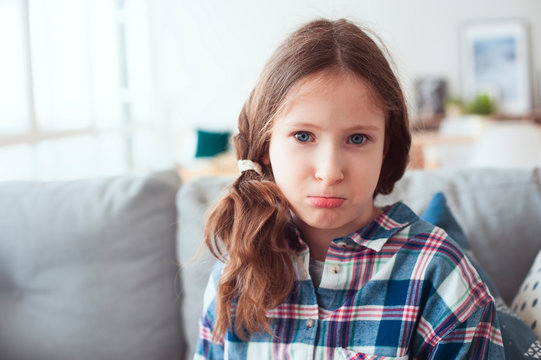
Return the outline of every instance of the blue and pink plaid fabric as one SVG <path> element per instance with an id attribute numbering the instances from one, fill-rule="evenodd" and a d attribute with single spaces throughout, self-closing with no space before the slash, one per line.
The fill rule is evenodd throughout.
<path id="1" fill-rule="evenodd" d="M 315 289 L 309 274 L 309 250 L 299 237 L 300 247 L 293 256 L 297 281 L 291 294 L 281 305 L 267 312 L 273 334 L 254 334 L 247 343 L 242 341 L 229 331 L 219 343 L 212 342 L 216 288 L 223 266 L 222 262 L 217 264 L 209 281 L 204 300 L 204 311 L 200 324 L 200 333 L 195 359 L 504 359 L 503 345 L 493 298 L 471 264 L 457 245 L 443 230 L 421 220 L 404 204 L 398 203 L 384 209 L 384 213 L 357 232 L 333 241 L 328 252 L 320 285 Z"/>

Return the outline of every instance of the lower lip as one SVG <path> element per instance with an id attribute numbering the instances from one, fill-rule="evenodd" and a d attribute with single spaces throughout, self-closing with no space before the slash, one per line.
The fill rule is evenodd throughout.
<path id="1" fill-rule="evenodd" d="M 322 208 L 337 208 L 341 206 L 344 202 L 344 198 L 323 197 L 309 197 L 311 204 L 317 207 Z"/>

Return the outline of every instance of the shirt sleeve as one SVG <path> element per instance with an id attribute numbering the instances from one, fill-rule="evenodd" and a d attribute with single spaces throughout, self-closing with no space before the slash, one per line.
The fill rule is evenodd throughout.
<path id="1" fill-rule="evenodd" d="M 505 359 L 504 351 L 500 329 L 495 307 L 494 302 L 489 302 L 484 306 L 479 308 L 469 317 L 439 339 L 426 358 L 429 359 L 496 359 Z"/>
<path id="2" fill-rule="evenodd" d="M 217 263 L 208 281 L 203 300 L 203 312 L 199 324 L 199 334 L 195 353 L 193 358 L 194 360 L 211 359 L 224 359 L 224 342 L 223 340 L 216 342 L 213 338 L 213 333 L 216 316 L 216 309 L 215 305 L 218 280 L 221 274 L 223 264 Z"/>

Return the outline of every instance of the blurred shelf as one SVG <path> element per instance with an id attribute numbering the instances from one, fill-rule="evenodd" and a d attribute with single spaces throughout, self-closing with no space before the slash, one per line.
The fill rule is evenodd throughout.
<path id="1" fill-rule="evenodd" d="M 179 165 L 177 170 L 183 182 L 186 182 L 194 178 L 204 176 L 230 176 L 234 177 L 239 175 L 235 153 L 230 151 L 208 158 L 201 158 L 194 160 L 190 165 Z"/>

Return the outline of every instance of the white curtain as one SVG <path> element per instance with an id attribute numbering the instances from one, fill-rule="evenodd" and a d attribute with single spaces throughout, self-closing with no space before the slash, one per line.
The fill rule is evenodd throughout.
<path id="1" fill-rule="evenodd" d="M 0 180 L 13 179 L 38 179 L 42 180 L 71 179 L 116 174 L 132 169 L 148 170 L 172 165 L 173 159 L 164 112 L 159 107 L 153 55 L 153 40 L 150 0 L 1 0 L 0 5 L 0 42 L 2 49 L 0 60 L 0 167 Z"/>

